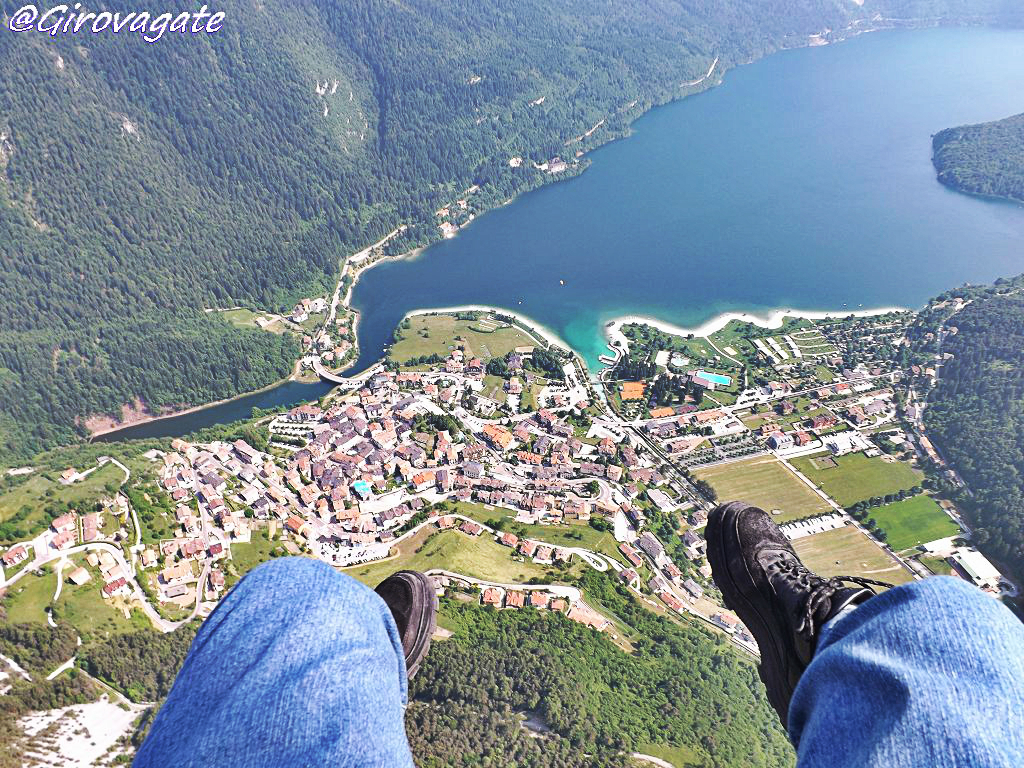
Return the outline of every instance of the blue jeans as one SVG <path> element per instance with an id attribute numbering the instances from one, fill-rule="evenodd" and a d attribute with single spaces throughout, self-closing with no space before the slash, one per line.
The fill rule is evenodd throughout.
<path id="1" fill-rule="evenodd" d="M 937 577 L 892 589 L 839 616 L 825 626 L 814 657 L 795 690 L 788 716 L 790 737 L 798 751 L 798 768 L 895 768 L 953 766 L 1019 768 L 1024 765 L 1024 626 L 1003 604 L 957 578 Z"/>
<path id="2" fill-rule="evenodd" d="M 294 766 L 336 766 L 340 768 L 403 768 L 413 766 L 402 721 L 407 692 L 403 652 L 390 611 L 371 589 L 315 560 L 289 557 L 258 566 L 230 592 L 200 630 L 169 695 L 134 763 L 141 767 L 290 768 Z M 817 653 L 796 689 L 788 717 L 801 768 L 905 768 L 909 766 L 1023 766 L 1024 755 L 1024 628 L 1003 605 L 957 579 L 935 578 L 890 590 L 825 625 Z"/>
<path id="3" fill-rule="evenodd" d="M 384 601 L 373 590 L 317 560 L 295 557 L 269 561 L 247 574 L 203 623 L 168 696 L 133 764 L 182 768 L 291 768 L 297 766 L 344 768 L 413 768 L 404 726 L 407 683 L 404 655 L 395 622 Z"/>

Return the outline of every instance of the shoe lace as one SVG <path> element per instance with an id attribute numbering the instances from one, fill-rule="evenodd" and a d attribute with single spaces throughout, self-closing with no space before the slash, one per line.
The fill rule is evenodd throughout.
<path id="1" fill-rule="evenodd" d="M 877 594 L 876 587 L 893 588 L 892 584 L 863 577 L 853 576 L 839 576 L 825 578 L 815 574 L 798 561 L 790 560 L 783 560 L 774 564 L 774 569 L 780 574 L 795 582 L 800 587 L 807 591 L 808 595 L 804 603 L 800 625 L 795 630 L 808 641 L 813 640 L 818 628 L 815 624 L 815 617 L 819 608 L 840 590 L 850 584 L 862 586 Z"/>

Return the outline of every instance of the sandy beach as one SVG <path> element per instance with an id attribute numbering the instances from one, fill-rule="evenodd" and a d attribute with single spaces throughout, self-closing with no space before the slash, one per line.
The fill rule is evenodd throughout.
<path id="1" fill-rule="evenodd" d="M 615 318 L 605 323 L 603 331 L 609 342 L 609 349 L 614 350 L 612 342 L 619 342 L 622 349 L 628 350 L 629 342 L 621 330 L 623 326 L 630 324 L 646 325 L 672 335 L 684 336 L 706 337 L 722 329 L 732 321 L 736 320 L 767 329 L 781 328 L 786 318 L 814 320 L 851 317 L 867 317 L 908 310 L 902 307 L 883 307 L 879 308 L 848 311 L 799 311 L 791 309 L 776 309 L 765 317 L 750 313 L 732 312 L 723 313 L 694 328 L 686 328 L 648 316 L 638 315 L 628 315 Z"/>

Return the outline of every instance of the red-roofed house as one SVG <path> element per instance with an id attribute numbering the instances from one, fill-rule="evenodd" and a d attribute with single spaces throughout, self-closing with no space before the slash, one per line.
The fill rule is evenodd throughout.
<path id="1" fill-rule="evenodd" d="M 5 567 L 11 567 L 20 563 L 27 559 L 29 555 L 27 548 L 23 545 L 19 544 L 11 548 L 4 553 L 1 559 Z"/>
<path id="2" fill-rule="evenodd" d="M 633 547 L 625 543 L 619 545 L 619 550 L 634 567 L 640 567 L 643 563 L 642 559 Z"/>

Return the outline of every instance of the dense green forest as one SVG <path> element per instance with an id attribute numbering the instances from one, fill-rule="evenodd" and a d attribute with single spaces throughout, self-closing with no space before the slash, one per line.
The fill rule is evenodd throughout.
<path id="1" fill-rule="evenodd" d="M 1012 567 L 1018 580 L 1024 576 L 1024 277 L 985 287 L 966 287 L 944 294 L 923 311 L 911 332 L 920 351 L 947 356 L 939 371 L 937 384 L 930 395 L 925 415 L 927 431 L 970 488 L 957 498 L 974 528 L 973 541 L 986 553 Z M 944 301 L 957 298 L 970 302 L 958 311 Z"/>
<path id="2" fill-rule="evenodd" d="M 528 766 L 623 766 L 623 756 L 651 744 L 689 749 L 694 766 L 782 766 L 792 763 L 792 751 L 765 701 L 756 670 L 723 640 L 694 625 L 674 623 L 643 608 L 606 574 L 588 572 L 580 586 L 633 629 L 634 653 L 626 654 L 607 637 L 554 614 L 529 610 L 499 612 L 452 601 L 444 609 L 458 629 L 451 641 L 436 643 L 411 688 L 415 701 L 407 716 L 410 739 L 418 764 L 425 767 L 494 764 Z M 538 745 L 520 725 L 514 713 L 533 713 L 549 730 Z"/>
<path id="3" fill-rule="evenodd" d="M 956 190 L 971 194 L 999 197 L 1024 202 L 1024 113 L 998 121 L 943 130 L 933 137 L 933 160 L 940 182 Z"/>
<path id="4" fill-rule="evenodd" d="M 1009 7 L 1000 0 L 867 0 L 862 6 L 842 0 L 678 0 L 479 3 L 466 0 L 310 0 L 263 4 L 224 0 L 224 29 L 213 36 L 167 35 L 154 46 L 128 34 L 58 36 L 30 33 L 0 35 L 0 458 L 16 458 L 83 434 L 89 415 L 114 413 L 137 398 L 152 411 L 208 401 L 264 385 L 284 375 L 298 350 L 288 337 L 236 329 L 202 308 L 234 306 L 281 311 L 301 296 L 324 292 L 336 276 L 340 259 L 404 223 L 410 228 L 392 244 L 401 249 L 436 236 L 433 211 L 479 184 L 472 205 L 482 209 L 546 180 L 530 163 L 573 154 L 621 134 L 644 109 L 695 90 L 680 85 L 700 77 L 717 55 L 721 71 L 780 48 L 804 44 L 808 35 L 891 12 L 898 18 L 976 22 Z M 604 125 L 586 141 L 571 141 L 604 118 Z M 128 0 L 109 0 L 109 11 L 133 10 Z M 0 12 L 11 14 L 21 2 L 0 0 Z M 528 161 L 511 168 L 513 155 Z"/>

